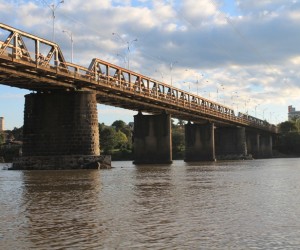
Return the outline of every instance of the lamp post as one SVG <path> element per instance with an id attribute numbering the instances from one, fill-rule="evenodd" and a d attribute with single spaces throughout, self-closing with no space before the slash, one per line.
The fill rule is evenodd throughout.
<path id="1" fill-rule="evenodd" d="M 65 0 L 63 0 L 59 1 L 56 5 L 54 0 L 53 2 L 54 3 L 50 5 L 48 4 L 44 1 L 43 1 L 51 10 L 52 14 L 52 18 L 53 24 L 52 22 L 53 27 L 52 34 L 52 40 L 54 43 L 55 39 L 55 12 L 59 5 L 65 2 L 63 1 Z"/>
<path id="2" fill-rule="evenodd" d="M 255 107 L 255 118 L 257 114 L 256 112 L 257 108 L 260 104 L 257 104 Z"/>
<path id="3" fill-rule="evenodd" d="M 71 63 L 73 63 L 73 45 L 74 41 L 73 40 L 73 36 L 72 32 L 65 30 L 63 30 L 63 33 L 65 33 L 70 37 L 71 45 Z"/>
<path id="4" fill-rule="evenodd" d="M 170 65 L 170 69 L 171 83 L 171 87 L 172 85 L 172 75 L 173 65 L 179 62 L 175 61 L 173 62 L 171 62 Z"/>
<path id="5" fill-rule="evenodd" d="M 264 113 L 267 109 L 266 107 L 263 111 L 263 121 L 264 119 Z"/>
<path id="6" fill-rule="evenodd" d="M 164 79 L 163 73 L 161 71 L 157 70 L 154 71 L 160 73 L 162 79 L 162 83 Z"/>
<path id="7" fill-rule="evenodd" d="M 123 59 L 124 63 L 125 66 L 123 67 L 126 67 L 126 63 L 127 61 L 126 56 L 125 56 L 121 54 L 116 54 L 117 56 Z"/>
<path id="8" fill-rule="evenodd" d="M 130 67 L 130 48 L 133 43 L 133 42 L 137 42 L 139 40 L 136 38 L 130 41 L 125 41 L 119 34 L 114 32 L 113 34 L 112 32 L 112 35 L 117 36 L 123 43 L 127 44 L 127 67 L 129 71 Z"/>
<path id="9" fill-rule="evenodd" d="M 219 88 L 217 86 L 217 101 L 218 103 L 219 92 Z M 224 87 L 223 84 L 220 84 L 221 87 L 224 91 Z"/>

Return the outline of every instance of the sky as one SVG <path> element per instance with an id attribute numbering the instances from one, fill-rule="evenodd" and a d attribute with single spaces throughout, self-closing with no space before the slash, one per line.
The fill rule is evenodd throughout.
<path id="1" fill-rule="evenodd" d="M 59 44 L 66 60 L 71 61 L 71 33 L 73 38 L 73 63 L 88 67 L 93 58 L 99 58 L 145 75 L 175 86 L 231 107 L 237 112 L 247 113 L 274 124 L 287 121 L 287 108 L 290 104 L 300 111 L 300 0 L 262 0 L 258 1 L 246 0 L 117 0 L 91 0 L 87 1 L 75 0 L 56 1 L 48 0 L 0 0 L 0 22 L 43 38 L 53 40 Z M 5 117 L 5 129 L 23 126 L 24 95 L 29 91 L 0 85 L 0 116 Z M 134 111 L 119 109 L 110 106 L 98 105 L 99 122 L 109 125 L 116 120 L 133 121 Z M 54 7 L 55 18 L 54 37 L 52 11 Z M 0 40 L 4 39 L 0 32 Z"/>

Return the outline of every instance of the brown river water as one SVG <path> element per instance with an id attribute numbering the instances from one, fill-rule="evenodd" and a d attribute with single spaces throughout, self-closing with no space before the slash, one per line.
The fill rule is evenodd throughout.
<path id="1" fill-rule="evenodd" d="M 300 249 L 300 159 L 270 159 L 261 160 L 187 164 L 181 161 L 176 161 L 171 165 L 135 166 L 130 162 L 113 162 L 113 170 L 38 171 L 10 171 L 2 169 L 5 164 L 0 165 L 0 249 L 152 249 Z"/>

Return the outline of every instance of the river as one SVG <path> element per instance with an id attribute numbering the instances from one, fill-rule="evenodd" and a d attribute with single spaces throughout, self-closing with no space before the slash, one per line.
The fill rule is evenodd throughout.
<path id="1" fill-rule="evenodd" d="M 135 166 L 130 162 L 113 162 L 113 170 L 33 171 L 14 171 L 0 170 L 0 249 L 137 249 L 300 249 L 300 159 L 269 159 L 267 160 L 233 161 L 224 162 L 188 164 L 177 160 L 171 165 Z"/>

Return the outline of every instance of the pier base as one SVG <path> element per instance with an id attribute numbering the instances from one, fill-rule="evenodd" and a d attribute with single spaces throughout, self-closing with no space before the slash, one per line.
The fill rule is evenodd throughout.
<path id="1" fill-rule="evenodd" d="M 25 96 L 25 106 L 24 117 L 23 138 L 22 157 L 14 161 L 13 166 L 14 169 L 62 169 L 87 168 L 93 165 L 95 168 L 108 164 L 109 160 L 104 160 L 106 156 L 100 156 L 99 135 L 96 97 L 95 93 L 86 91 L 70 92 L 64 92 L 33 93 Z"/>
<path id="2" fill-rule="evenodd" d="M 215 156 L 214 133 L 214 123 L 198 124 L 193 124 L 189 123 L 185 125 L 185 143 L 186 147 L 185 152 L 185 162 L 200 161 L 215 161 Z"/>
<path id="3" fill-rule="evenodd" d="M 273 144 L 272 135 L 268 134 L 261 134 L 260 139 L 260 145 L 259 158 L 271 158 L 273 154 L 272 153 Z"/>
<path id="4" fill-rule="evenodd" d="M 134 116 L 134 131 L 133 136 L 134 142 L 133 141 L 134 150 L 134 164 L 168 164 L 172 163 L 172 152 L 171 148 L 172 143 L 171 138 L 171 116 L 167 114 L 153 115 L 144 115 L 140 113 Z"/>
<path id="5" fill-rule="evenodd" d="M 248 158 L 247 153 L 246 136 L 244 127 L 220 127 L 216 129 L 216 151 L 217 159 L 226 160 L 230 160 L 243 159 Z"/>

